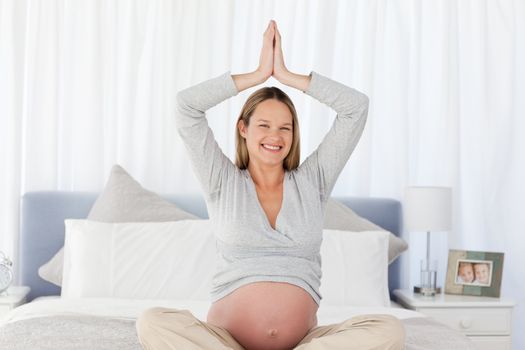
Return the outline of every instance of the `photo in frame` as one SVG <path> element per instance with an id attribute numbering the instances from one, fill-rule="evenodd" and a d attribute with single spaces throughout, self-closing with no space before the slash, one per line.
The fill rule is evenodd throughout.
<path id="1" fill-rule="evenodd" d="M 449 250 L 447 271 L 445 283 L 445 293 L 449 294 L 472 295 L 476 296 L 499 297 L 501 288 L 504 253 L 460 250 Z"/>

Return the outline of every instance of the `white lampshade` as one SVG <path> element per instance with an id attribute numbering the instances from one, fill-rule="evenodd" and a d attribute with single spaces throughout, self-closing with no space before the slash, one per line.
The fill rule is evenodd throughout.
<path id="1" fill-rule="evenodd" d="M 405 228 L 409 231 L 418 231 L 423 232 L 434 231 L 449 231 L 451 228 L 451 188 L 447 187 L 423 187 L 415 186 L 406 188 L 404 207 L 404 222 Z"/>

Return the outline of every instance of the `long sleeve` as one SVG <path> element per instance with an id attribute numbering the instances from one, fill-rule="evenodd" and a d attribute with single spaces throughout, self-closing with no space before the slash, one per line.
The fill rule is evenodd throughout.
<path id="1" fill-rule="evenodd" d="M 305 93 L 334 109 L 337 115 L 331 128 L 315 151 L 305 159 L 298 169 L 299 172 L 304 172 L 307 177 L 318 189 L 323 200 L 328 200 L 337 179 L 359 141 L 365 125 L 368 111 L 368 97 L 361 92 L 312 71 L 310 84 Z"/>
<path id="2" fill-rule="evenodd" d="M 219 191 L 221 182 L 228 170 L 236 166 L 231 161 L 222 151 L 215 140 L 212 130 L 209 128 L 205 113 L 209 109 L 223 101 L 238 94 L 237 89 L 229 71 L 219 76 L 177 92 L 177 108 L 176 117 L 177 129 L 187 149 L 193 169 L 202 187 L 207 198 L 212 198 Z"/>

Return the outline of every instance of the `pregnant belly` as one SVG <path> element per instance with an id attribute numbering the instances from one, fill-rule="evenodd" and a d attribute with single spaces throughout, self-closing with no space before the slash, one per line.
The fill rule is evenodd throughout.
<path id="1" fill-rule="evenodd" d="M 318 307 L 316 303 L 304 289 L 288 283 L 274 282 L 254 282 L 239 288 L 225 297 L 212 304 L 207 317 L 207 322 L 226 329 L 245 349 L 254 350 L 264 349 L 269 350 L 278 350 L 291 349 L 302 340 L 309 330 L 317 325 L 317 319 L 316 314 Z"/>

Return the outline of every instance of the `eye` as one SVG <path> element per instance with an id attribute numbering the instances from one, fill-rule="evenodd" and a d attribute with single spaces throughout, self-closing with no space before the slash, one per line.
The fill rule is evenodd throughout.
<path id="1" fill-rule="evenodd" d="M 290 130 L 292 129 L 284 127 L 280 129 L 291 131 Z"/>
<path id="2" fill-rule="evenodd" d="M 268 127 L 269 126 L 265 124 L 262 124 L 258 126 L 264 127 Z"/>

